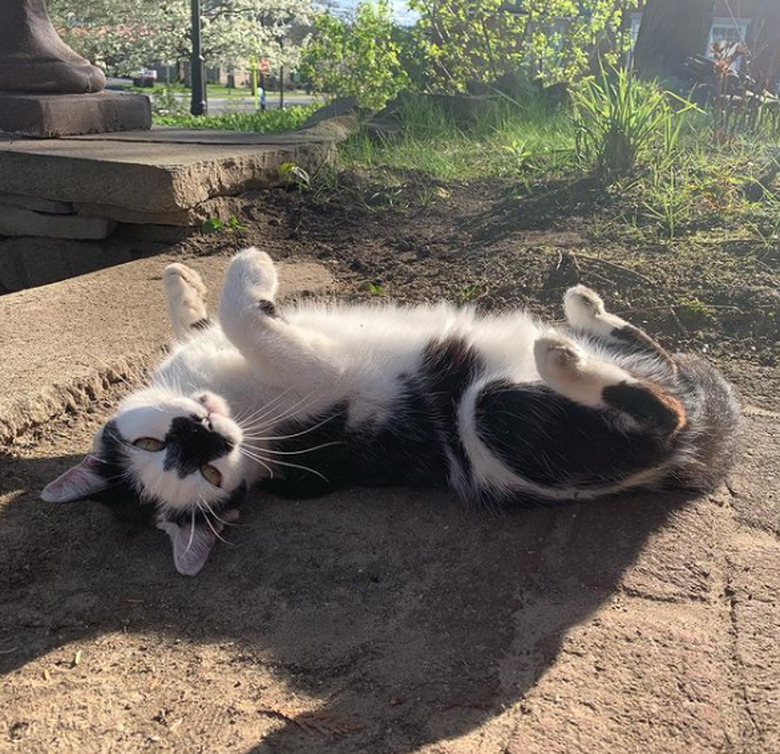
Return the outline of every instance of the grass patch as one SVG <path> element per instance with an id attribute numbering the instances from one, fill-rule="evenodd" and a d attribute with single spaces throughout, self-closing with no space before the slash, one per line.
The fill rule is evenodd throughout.
<path id="1" fill-rule="evenodd" d="M 438 180 L 447 181 L 491 177 L 518 177 L 571 165 L 574 153 L 574 130 L 568 112 L 560 109 L 553 110 L 533 100 L 523 104 L 498 103 L 480 113 L 468 128 L 458 126 L 436 105 L 422 97 L 406 100 L 399 114 L 402 130 L 396 138 L 379 140 L 362 131 L 350 138 L 340 150 L 341 167 L 383 168 L 400 171 L 421 171 Z"/>
<path id="2" fill-rule="evenodd" d="M 228 112 L 217 115 L 198 116 L 173 114 L 156 114 L 154 118 L 154 125 L 173 126 L 184 128 L 219 130 L 228 130 L 263 133 L 275 133 L 293 130 L 301 127 L 308 117 L 318 109 L 317 105 L 291 107 L 284 110 L 277 109 L 254 113 L 242 113 Z"/>

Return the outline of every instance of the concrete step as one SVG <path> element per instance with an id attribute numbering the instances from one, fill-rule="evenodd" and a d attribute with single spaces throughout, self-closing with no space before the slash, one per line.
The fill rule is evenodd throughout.
<path id="1" fill-rule="evenodd" d="M 164 254 L 155 257 L 139 259 L 104 270 L 44 286 L 0 297 L 0 424 L 0 442 L 7 442 L 31 427 L 46 421 L 65 410 L 95 398 L 112 384 L 140 374 L 159 355 L 170 338 L 161 279 L 164 266 L 174 261 L 183 261 L 199 271 L 207 284 L 213 304 L 219 293 L 222 277 L 230 256 L 213 256 L 188 259 L 178 254 Z M 280 263 L 281 294 L 287 296 L 307 291 L 324 291 L 332 285 L 331 274 L 323 267 L 313 263 Z"/>

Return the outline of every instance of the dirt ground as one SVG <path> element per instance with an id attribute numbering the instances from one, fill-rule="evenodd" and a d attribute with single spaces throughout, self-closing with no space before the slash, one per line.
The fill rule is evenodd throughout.
<path id="1" fill-rule="evenodd" d="M 347 297 L 421 300 L 443 297 L 489 307 L 522 304 L 541 314 L 559 317 L 558 294 L 576 278 L 602 291 L 614 310 L 640 310 L 634 318 L 671 345 L 710 353 L 738 385 L 747 406 L 742 458 L 727 487 L 697 499 L 648 494 L 492 516 L 461 508 L 446 494 L 401 490 L 357 490 L 303 503 L 257 495 L 197 579 L 176 575 L 163 534 L 118 522 L 98 503 L 49 506 L 37 499 L 41 487 L 79 457 L 123 390 L 28 433 L 0 452 L 0 670 L 0 751 L 91 751 L 463 753 L 592 752 L 780 752 L 780 443 L 776 323 L 760 319 L 773 300 L 771 273 L 749 265 L 743 275 L 711 279 L 667 250 L 645 251 L 639 262 L 608 242 L 595 246 L 593 229 L 570 203 L 528 207 L 488 184 L 434 193 L 406 206 L 403 192 L 373 200 L 370 192 L 316 202 L 295 192 L 262 194 L 243 203 L 244 231 L 195 239 L 180 247 L 184 257 L 228 252 L 251 241 L 278 258 L 309 258 L 331 266 Z M 697 292 L 701 301 L 741 309 L 671 309 Z"/>

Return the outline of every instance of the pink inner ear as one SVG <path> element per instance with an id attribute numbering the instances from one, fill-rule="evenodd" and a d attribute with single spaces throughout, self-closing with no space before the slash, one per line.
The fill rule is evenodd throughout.
<path id="1" fill-rule="evenodd" d="M 92 455 L 88 455 L 78 464 L 67 471 L 45 487 L 41 494 L 43 500 L 49 502 L 68 502 L 83 499 L 98 491 L 106 486 L 106 482 L 97 472 L 101 462 Z"/>
<path id="2" fill-rule="evenodd" d="M 202 524 L 188 525 L 179 525 L 168 522 L 158 523 L 158 528 L 166 532 L 170 538 L 173 546 L 174 563 L 178 572 L 184 575 L 194 576 L 202 569 L 216 541 L 216 533 L 209 527 Z"/>

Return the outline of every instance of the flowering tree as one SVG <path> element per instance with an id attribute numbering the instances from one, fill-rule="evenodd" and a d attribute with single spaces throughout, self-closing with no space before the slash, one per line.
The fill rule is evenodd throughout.
<path id="1" fill-rule="evenodd" d="M 627 40 L 621 32 L 623 13 L 637 5 L 636 0 L 409 0 L 410 7 L 421 15 L 418 30 L 431 64 L 434 81 L 445 88 L 460 89 L 469 81 L 489 83 L 506 74 L 525 74 L 550 83 L 569 80 L 586 70 L 594 51 L 601 49 L 607 62 L 618 55 Z"/>
<path id="2" fill-rule="evenodd" d="M 323 14 L 316 19 L 312 40 L 303 57 L 302 73 L 309 78 L 317 91 L 337 96 L 353 95 L 365 107 L 379 109 L 408 82 L 400 61 L 400 46 L 395 39 L 396 28 L 392 20 L 391 10 L 387 0 L 377 2 L 360 2 L 351 20 L 343 20 L 329 14 Z"/>
<path id="3" fill-rule="evenodd" d="M 190 3 L 186 0 L 92 0 L 88 3 L 78 0 L 50 0 L 50 14 L 67 43 L 89 59 L 105 65 L 113 74 L 128 75 L 153 62 L 175 63 L 190 57 Z M 292 68 L 297 65 L 302 48 L 308 40 L 307 28 L 313 14 L 311 0 L 202 0 L 203 52 L 207 65 L 245 65 L 252 56 L 265 56 L 275 68 L 281 65 Z"/>

